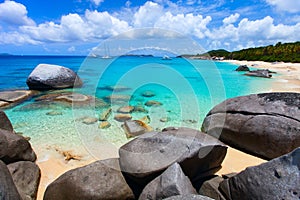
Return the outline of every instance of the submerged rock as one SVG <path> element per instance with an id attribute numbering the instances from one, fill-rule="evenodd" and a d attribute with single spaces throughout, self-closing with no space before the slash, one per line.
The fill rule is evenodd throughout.
<path id="1" fill-rule="evenodd" d="M 67 172 L 62 175 L 48 186 L 44 195 L 44 200 L 55 200 L 78 199 L 112 199 L 125 200 L 134 199 L 134 195 L 129 187 L 126 182 L 120 171 L 118 159 L 108 159 L 95 162 L 86 166 L 71 170 Z"/>
<path id="2" fill-rule="evenodd" d="M 77 76 L 75 72 L 68 68 L 56 65 L 44 64 L 39 64 L 31 73 L 27 79 L 26 83 L 30 89 L 36 90 L 40 90 L 61 89 L 66 88 L 81 87 L 83 84 L 81 79 Z"/>
<path id="3" fill-rule="evenodd" d="M 132 96 L 126 95 L 118 95 L 112 94 L 114 95 L 107 96 L 103 99 L 106 99 L 109 103 L 113 104 L 114 103 L 118 103 L 116 104 L 121 103 L 125 103 L 129 101 L 131 97 Z"/>
<path id="4" fill-rule="evenodd" d="M 139 195 L 139 200 L 155 199 L 158 200 L 165 199 L 165 198 L 177 195 L 192 194 L 197 194 L 196 190 L 194 188 L 189 179 L 183 172 L 179 164 L 178 163 L 174 163 L 168 168 L 159 176 L 149 183 L 143 190 L 140 196 Z"/>
<path id="5" fill-rule="evenodd" d="M 229 99 L 214 107 L 207 115 L 203 123 L 202 128 L 203 131 L 219 139 L 225 143 L 233 147 L 265 159 L 272 159 L 285 154 L 300 146 L 300 93 L 263 93 L 238 97 Z"/>
<path id="6" fill-rule="evenodd" d="M 132 89 L 126 86 L 118 85 L 110 85 L 112 86 L 107 86 L 100 88 L 103 89 L 104 89 L 115 92 L 120 92 Z"/>
<path id="7" fill-rule="evenodd" d="M 112 112 L 112 111 L 111 107 L 110 107 L 106 109 L 101 112 L 99 116 L 99 120 L 102 121 L 107 121 Z"/>
<path id="8" fill-rule="evenodd" d="M 150 107 L 154 106 L 152 107 L 157 107 L 163 105 L 162 103 L 157 101 L 151 100 L 150 100 L 146 102 L 145 105 Z"/>
<path id="9" fill-rule="evenodd" d="M 36 159 L 36 155 L 31 147 L 30 143 L 23 137 L 8 131 L 1 129 L 0 130 L 0 142 L 1 146 L 0 151 L 0 159 L 7 164 L 18 161 L 30 161 L 34 162 Z"/>
<path id="10" fill-rule="evenodd" d="M 89 125 L 92 124 L 96 123 L 98 120 L 97 118 L 93 117 L 86 117 L 82 119 L 82 123 Z"/>
<path id="11" fill-rule="evenodd" d="M 144 91 L 141 95 L 145 97 L 152 97 L 156 95 L 153 91 Z"/>
<path id="12" fill-rule="evenodd" d="M 227 148 L 225 145 L 216 139 L 208 135 L 192 129 L 184 128 L 177 128 L 172 127 L 164 129 L 162 132 L 149 132 L 142 135 L 122 146 L 119 150 L 121 168 L 131 186 L 138 196 L 144 186 L 156 177 L 163 171 L 177 161 L 184 172 L 191 180 L 193 184 L 197 184 L 198 180 L 204 177 L 211 175 L 219 169 L 226 154 Z"/>
<path id="13" fill-rule="evenodd" d="M 101 121 L 99 125 L 99 128 L 102 129 L 106 129 L 110 127 L 112 125 L 107 121 Z"/>
<path id="14" fill-rule="evenodd" d="M 11 175 L 6 165 L 0 160 L 0 196 L 1 200 L 22 200 L 14 183 Z"/>
<path id="15" fill-rule="evenodd" d="M 123 127 L 125 131 L 127 138 L 134 137 L 145 133 L 152 130 L 150 127 L 143 122 L 138 120 L 127 120 L 126 122 L 125 120 Z"/>
<path id="16" fill-rule="evenodd" d="M 120 107 L 117 111 L 117 112 L 122 113 L 131 113 L 134 109 L 134 107 L 132 106 L 122 106 L 124 107 Z"/>
<path id="17" fill-rule="evenodd" d="M 49 111 L 51 112 L 47 112 L 46 115 L 53 116 L 63 115 L 63 112 L 59 111 Z"/>
<path id="18" fill-rule="evenodd" d="M 124 122 L 128 120 L 131 120 L 132 118 L 133 117 L 129 114 L 116 114 L 114 117 L 115 120 L 120 122 Z"/>
<path id="19" fill-rule="evenodd" d="M 9 91 L 4 91 L 0 92 L 0 108 L 4 108 L 12 106 L 22 102 L 28 99 L 37 94 L 37 92 L 36 91 L 26 90 L 13 90 Z"/>
<path id="20" fill-rule="evenodd" d="M 5 112 L 0 110 L 0 129 L 6 130 L 11 132 L 15 131 L 13 129 L 13 127 L 10 121 L 5 113 Z"/>
<path id="21" fill-rule="evenodd" d="M 23 200 L 35 200 L 37 196 L 37 193 L 40 180 L 41 174 L 39 167 L 34 163 L 29 161 L 21 161 L 10 164 L 7 166 L 12 176 L 14 182 L 20 195 Z"/>
<path id="22" fill-rule="evenodd" d="M 290 153 L 274 159 L 266 163 L 256 166 L 247 168 L 243 171 L 236 175 L 230 178 L 225 180 L 220 184 L 220 188 L 226 196 L 227 199 L 242 199 L 246 200 L 255 199 L 299 199 L 300 193 L 300 175 L 299 171 L 300 161 L 300 148 L 298 148 Z"/>

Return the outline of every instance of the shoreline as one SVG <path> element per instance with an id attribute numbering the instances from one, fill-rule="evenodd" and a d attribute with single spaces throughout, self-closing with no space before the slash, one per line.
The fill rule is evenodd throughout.
<path id="1" fill-rule="evenodd" d="M 269 63 L 271 62 L 257 61 L 250 61 L 242 60 L 244 61 L 234 60 L 224 60 L 220 62 L 224 62 L 239 65 L 246 65 L 250 68 L 255 69 L 268 69 L 276 72 L 271 79 L 275 79 L 274 80 L 272 84 L 270 92 L 300 92 L 300 63 L 291 63 L 277 62 Z"/>

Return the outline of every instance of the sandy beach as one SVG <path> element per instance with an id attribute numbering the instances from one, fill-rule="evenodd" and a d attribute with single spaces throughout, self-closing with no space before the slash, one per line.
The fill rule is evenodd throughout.
<path id="1" fill-rule="evenodd" d="M 272 71 L 276 72 L 276 74 L 274 74 L 272 78 L 276 80 L 275 81 L 270 91 L 268 92 L 300 92 L 300 63 L 294 63 L 274 62 L 272 63 L 260 61 L 247 61 L 229 60 L 225 60 L 222 62 L 227 62 L 232 63 L 238 65 L 246 65 L 252 69 L 268 69 Z"/>

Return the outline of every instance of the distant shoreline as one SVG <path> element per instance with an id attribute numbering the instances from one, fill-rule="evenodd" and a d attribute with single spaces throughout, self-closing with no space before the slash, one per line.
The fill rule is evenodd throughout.
<path id="1" fill-rule="evenodd" d="M 274 79 L 276 79 L 275 83 L 273 84 L 270 92 L 296 92 L 300 93 L 300 63 L 292 63 L 278 62 L 274 62 L 254 61 L 250 61 L 242 60 L 244 61 L 236 60 L 223 60 L 222 62 L 230 63 L 238 65 L 246 65 L 251 68 L 264 69 L 269 69 L 278 73 L 273 76 Z"/>

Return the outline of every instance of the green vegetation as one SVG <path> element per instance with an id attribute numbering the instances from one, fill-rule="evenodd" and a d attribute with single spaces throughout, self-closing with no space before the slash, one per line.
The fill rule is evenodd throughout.
<path id="1" fill-rule="evenodd" d="M 261 61 L 274 62 L 278 61 L 300 63 L 300 42 L 288 43 L 284 43 L 278 42 L 275 46 L 271 45 L 263 47 L 252 48 L 240 50 L 241 51 L 228 52 L 225 50 L 215 50 L 207 52 L 212 58 L 214 56 L 219 57 L 225 57 L 225 59 L 243 60 L 254 61 L 254 60 Z"/>

